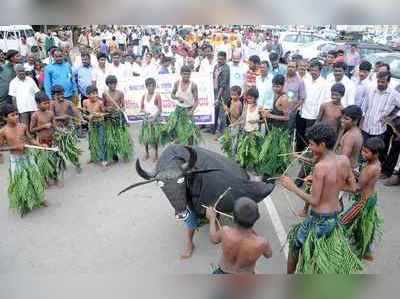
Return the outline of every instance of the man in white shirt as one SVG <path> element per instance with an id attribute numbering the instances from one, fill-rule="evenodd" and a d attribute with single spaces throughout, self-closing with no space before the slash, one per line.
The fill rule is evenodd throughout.
<path id="1" fill-rule="evenodd" d="M 355 103 L 355 104 L 361 108 L 368 95 L 369 92 L 373 85 L 370 81 L 369 76 L 370 78 L 370 73 L 372 69 L 372 64 L 368 61 L 365 60 L 360 63 L 358 72 L 352 76 L 352 80 L 354 83 L 356 88 Z"/>
<path id="2" fill-rule="evenodd" d="M 117 79 L 118 83 L 117 84 L 117 89 L 122 90 L 123 90 L 123 84 L 127 82 L 132 76 L 133 75 L 129 73 L 129 68 L 125 66 L 126 65 L 120 63 L 121 56 L 119 51 L 112 53 L 112 63 L 107 66 L 107 76 L 112 75 L 113 75 L 118 78 Z"/>
<path id="3" fill-rule="evenodd" d="M 204 47 L 205 57 L 202 61 L 201 60 L 199 72 L 202 73 L 208 73 L 212 74 L 215 66 L 216 64 L 214 57 L 213 47 L 211 45 L 207 45 Z"/>
<path id="4" fill-rule="evenodd" d="M 107 62 L 107 55 L 103 53 L 99 53 L 97 57 L 98 62 L 98 66 L 93 69 L 92 75 L 92 79 L 93 85 L 97 86 L 99 96 L 103 96 L 101 95 L 107 90 L 107 86 L 105 82 L 106 78 L 108 74 L 108 68 L 109 66 Z"/>
<path id="5" fill-rule="evenodd" d="M 327 78 L 328 83 L 332 86 L 337 83 L 342 83 L 345 87 L 345 94 L 342 99 L 341 102 L 342 106 L 345 108 L 350 105 L 354 105 L 355 102 L 356 90 L 354 82 L 348 78 L 345 74 L 347 67 L 345 63 L 341 62 L 336 62 L 333 66 L 333 73 L 329 74 Z"/>
<path id="6" fill-rule="evenodd" d="M 241 62 L 241 54 L 240 52 L 235 50 L 232 56 L 232 61 L 229 65 L 230 69 L 230 87 L 234 86 L 238 86 L 241 87 L 242 91 L 244 90 L 245 79 L 246 73 L 248 69 L 246 65 L 245 64 Z"/>
<path id="7" fill-rule="evenodd" d="M 31 114 L 36 111 L 37 111 L 37 107 L 35 99 L 35 94 L 40 91 L 33 79 L 25 74 L 25 67 L 21 64 L 17 64 L 14 68 L 16 73 L 16 77 L 10 82 L 9 91 L 9 95 L 12 97 L 13 103 L 17 108 L 20 115 L 20 121 L 26 125 L 29 129 Z"/>
<path id="8" fill-rule="evenodd" d="M 227 61 L 229 61 L 231 60 L 232 52 L 232 48 L 229 42 L 228 37 L 229 36 L 224 35 L 223 40 L 223 44 L 222 44 L 216 48 L 217 52 L 221 52 L 221 51 L 226 53 L 227 55 Z"/>
<path id="9" fill-rule="evenodd" d="M 322 64 L 318 61 L 311 62 L 310 68 L 311 80 L 304 80 L 306 91 L 306 98 L 303 104 L 299 115 L 296 121 L 296 151 L 302 151 L 307 145 L 305 139 L 305 135 L 306 129 L 312 126 L 315 122 L 317 118 L 319 113 L 320 107 L 323 103 L 330 101 L 330 85 L 321 75 Z"/>
<path id="10" fill-rule="evenodd" d="M 274 96 L 274 92 L 272 86 L 272 75 L 269 71 L 270 67 L 269 62 L 265 60 L 261 61 L 259 69 L 261 75 L 256 77 L 256 86 L 259 93 L 259 97 L 257 101 L 258 107 L 269 110 L 273 109 Z"/>

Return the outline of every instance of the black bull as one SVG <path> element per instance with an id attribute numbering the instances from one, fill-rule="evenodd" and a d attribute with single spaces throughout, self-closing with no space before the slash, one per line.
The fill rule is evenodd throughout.
<path id="1" fill-rule="evenodd" d="M 235 162 L 219 154 L 200 147 L 195 147 L 191 148 L 180 145 L 169 145 L 162 153 L 156 167 L 155 173 L 149 173 L 143 170 L 140 165 L 139 160 L 137 160 L 136 167 L 138 174 L 149 181 L 134 184 L 120 192 L 120 194 L 137 186 L 152 182 L 157 181 L 177 214 L 185 210 L 187 206 L 191 207 L 198 215 L 204 215 L 205 210 L 201 205 L 213 206 L 219 196 L 223 193 L 230 187 L 231 189 L 218 204 L 217 209 L 222 212 L 229 213 L 233 211 L 234 202 L 239 198 L 245 196 L 250 198 L 257 203 L 261 201 L 272 192 L 275 186 L 273 183 L 268 183 L 251 181 L 247 173 Z"/>

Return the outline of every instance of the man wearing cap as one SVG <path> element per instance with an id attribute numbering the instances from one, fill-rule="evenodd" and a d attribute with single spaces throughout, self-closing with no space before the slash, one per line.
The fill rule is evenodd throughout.
<path id="1" fill-rule="evenodd" d="M 45 67 L 45 71 L 44 88 L 47 95 L 51 98 L 52 94 L 51 93 L 52 87 L 55 85 L 61 85 L 64 89 L 64 96 L 67 101 L 72 101 L 73 97 L 77 95 L 77 87 L 75 82 L 70 64 L 64 61 L 64 54 L 61 49 L 56 49 L 54 52 L 54 63 L 50 64 Z"/>
<path id="2" fill-rule="evenodd" d="M 212 274 L 255 274 L 256 261 L 262 256 L 268 258 L 272 258 L 272 249 L 270 244 L 267 240 L 260 236 L 254 231 L 253 226 L 260 216 L 257 203 L 251 199 L 246 197 L 241 197 L 234 203 L 233 216 L 235 227 L 230 227 L 226 226 L 220 227 L 217 223 L 216 211 L 212 207 L 207 208 L 206 215 L 210 222 L 210 241 L 215 244 L 222 243 L 222 256 L 218 267 Z"/>
<path id="3" fill-rule="evenodd" d="M 40 91 L 35 82 L 32 78 L 26 75 L 25 69 L 22 64 L 16 64 L 15 67 L 16 77 L 11 80 L 9 88 L 9 96 L 11 96 L 13 104 L 16 106 L 20 115 L 20 121 L 28 127 L 29 127 L 31 116 L 33 112 L 37 111 L 37 107 L 35 99 L 35 94 Z"/>

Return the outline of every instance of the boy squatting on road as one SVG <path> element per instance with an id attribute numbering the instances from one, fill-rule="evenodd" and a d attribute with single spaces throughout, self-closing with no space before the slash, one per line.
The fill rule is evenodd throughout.
<path id="1" fill-rule="evenodd" d="M 219 223 L 217 223 L 217 217 L 215 211 L 210 207 L 207 208 L 206 215 L 210 222 L 210 239 L 212 243 L 217 244 L 221 243 L 223 253 L 218 268 L 213 271 L 213 274 L 255 274 L 256 261 L 262 256 L 268 258 L 272 258 L 272 249 L 270 243 L 262 237 L 258 236 L 253 227 L 255 223 L 259 218 L 258 204 L 249 198 L 243 197 L 235 201 L 233 213 L 235 227 L 231 227 L 227 226 L 219 227 Z"/>

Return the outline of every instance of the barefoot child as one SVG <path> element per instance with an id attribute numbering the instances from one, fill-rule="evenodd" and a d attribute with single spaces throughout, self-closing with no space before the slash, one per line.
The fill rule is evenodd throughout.
<path id="1" fill-rule="evenodd" d="M 221 142 L 223 151 L 231 158 L 235 157 L 237 150 L 237 146 L 239 135 L 239 129 L 236 124 L 240 121 L 240 117 L 242 113 L 243 107 L 240 98 L 242 91 L 240 86 L 231 86 L 231 96 L 229 108 L 224 106 L 225 111 L 228 116 L 228 119 L 230 123 L 228 128 L 226 128 L 223 136 Z"/>
<path id="2" fill-rule="evenodd" d="M 268 259 L 272 257 L 272 250 L 271 246 L 267 240 L 260 236 L 254 231 L 253 226 L 260 216 L 257 204 L 249 198 L 242 197 L 235 202 L 233 211 L 234 217 L 235 227 L 224 226 L 221 228 L 218 227 L 216 215 L 215 211 L 211 207 L 207 208 L 206 215 L 210 222 L 210 239 L 212 243 L 217 244 L 222 243 L 222 256 L 218 267 L 212 274 L 255 274 L 255 268 L 258 259 L 262 256 Z"/>
<path id="3" fill-rule="evenodd" d="M 68 160 L 75 166 L 78 172 L 81 172 L 81 167 L 79 159 L 81 152 L 79 148 L 78 141 L 74 126 L 74 119 L 81 119 L 79 111 L 75 109 L 71 103 L 65 100 L 64 95 L 64 88 L 59 85 L 54 85 L 51 90 L 53 99 L 50 104 L 50 111 L 53 113 L 56 127 L 54 138 L 54 142 Z"/>
<path id="4" fill-rule="evenodd" d="M 351 166 L 353 170 L 358 170 L 358 166 L 359 158 L 361 151 L 363 143 L 363 137 L 360 128 L 358 126 L 362 116 L 362 110 L 356 105 L 351 105 L 343 109 L 343 115 L 341 119 L 341 127 L 343 131 L 343 135 L 339 142 L 339 146 L 337 150 L 338 154 L 347 156 L 350 160 Z"/>
<path id="5" fill-rule="evenodd" d="M 243 132 L 239 138 L 236 159 L 243 168 L 248 170 L 257 172 L 256 169 L 258 162 L 258 157 L 263 139 L 263 137 L 259 131 L 261 120 L 260 108 L 257 106 L 257 102 L 259 95 L 257 88 L 251 86 L 246 93 L 246 103 L 240 119 L 236 124 L 243 127 Z"/>
<path id="6" fill-rule="evenodd" d="M 111 75 L 106 78 L 106 84 L 108 88 L 103 95 L 103 101 L 105 112 L 109 113 L 105 118 L 104 127 L 105 125 L 105 133 L 107 162 L 112 160 L 117 161 L 121 159 L 127 162 L 131 160 L 133 155 L 133 143 L 129 133 L 128 126 L 125 116 L 125 105 L 124 94 L 120 91 L 116 89 L 118 82 L 115 76 Z"/>
<path id="7" fill-rule="evenodd" d="M 294 226 L 288 234 L 289 244 L 289 253 L 287 269 L 287 273 L 302 273 L 315 274 L 319 273 L 348 274 L 363 270 L 361 262 L 351 249 L 343 229 L 340 225 L 338 213 L 340 211 L 339 192 L 346 188 L 350 188 L 354 179 L 348 158 L 343 156 L 337 156 L 333 151 L 336 140 L 336 133 L 328 124 L 318 123 L 309 129 L 306 136 L 311 150 L 317 161 L 313 171 L 312 182 L 312 193 L 308 194 L 296 186 L 294 182 L 287 176 L 282 176 L 280 182 L 283 187 L 294 193 L 311 206 L 310 216 L 300 224 Z"/>
<path id="8" fill-rule="evenodd" d="M 319 115 L 316 121 L 325 123 L 329 125 L 338 133 L 340 127 L 340 123 L 342 115 L 343 106 L 341 104 L 341 99 L 345 93 L 345 89 L 344 85 L 340 83 L 337 83 L 332 86 L 331 91 L 331 97 L 332 101 L 322 104 L 320 108 Z M 302 168 L 297 176 L 301 179 L 305 178 L 311 171 L 312 165 L 303 160 Z M 305 203 L 304 207 L 298 215 L 301 217 L 307 217 L 309 210 L 309 204 Z M 299 180 L 296 182 L 298 187 L 303 185 L 302 181 Z M 306 191 L 311 187 L 306 186 Z"/>
<path id="9" fill-rule="evenodd" d="M 35 97 L 39 110 L 39 111 L 33 113 L 31 118 L 30 129 L 31 133 L 35 134 L 39 143 L 45 144 L 49 147 L 53 147 L 54 143 L 54 138 L 55 121 L 53 113 L 49 110 L 50 104 L 50 100 L 46 94 L 40 91 Z M 41 173 L 48 184 L 53 183 L 51 182 L 57 183 L 62 176 L 66 168 L 66 161 L 64 155 L 59 152 L 45 151 L 39 150 L 35 152 L 35 160 Z"/>
<path id="10" fill-rule="evenodd" d="M 144 158 L 146 161 L 149 157 L 149 146 L 153 147 L 155 151 L 155 155 L 153 161 L 155 163 L 158 159 L 158 147 L 160 143 L 161 134 L 161 130 L 159 120 L 162 111 L 161 98 L 160 94 L 155 92 L 156 86 L 156 82 L 154 78 L 147 78 L 145 81 L 145 85 L 147 90 L 142 98 L 141 105 L 141 112 L 145 112 L 145 118 L 143 121 L 142 127 L 139 138 L 141 144 L 144 144 L 146 153 Z"/>
<path id="11" fill-rule="evenodd" d="M 90 158 L 90 162 L 101 162 L 104 168 L 110 164 L 107 161 L 106 144 L 104 128 L 104 108 L 103 103 L 98 97 L 98 93 L 97 88 L 93 86 L 89 86 L 87 89 L 87 93 L 88 99 L 83 101 L 83 110 L 87 115 L 86 117 L 89 122 L 89 142 Z"/>
<path id="12" fill-rule="evenodd" d="M 342 116 L 342 112 L 343 108 L 341 101 L 345 93 L 345 87 L 342 83 L 337 83 L 332 86 L 331 91 L 331 101 L 321 105 L 317 121 L 326 123 L 334 129 L 336 133 L 339 131 L 340 124 L 340 120 Z"/>
<path id="13" fill-rule="evenodd" d="M 353 197 L 354 202 L 353 206 L 344 213 L 341 218 L 341 223 L 345 225 L 356 254 L 361 258 L 372 261 L 371 246 L 375 240 L 378 234 L 382 234 L 382 219 L 379 214 L 376 206 L 377 202 L 377 197 L 376 184 L 381 172 L 381 165 L 378 157 L 380 151 L 384 150 L 384 142 L 379 138 L 375 137 L 367 140 L 362 149 L 362 156 L 367 161 L 367 165 L 362 169 L 358 183 L 359 187 L 358 189 L 359 193 Z"/>
<path id="14" fill-rule="evenodd" d="M 198 105 L 198 89 L 196 84 L 190 80 L 191 73 L 191 69 L 188 65 L 181 66 L 181 80 L 175 82 L 171 96 L 172 99 L 176 101 L 176 108 L 174 112 L 170 114 L 166 125 L 167 133 L 172 142 L 187 145 L 194 145 L 198 143 L 201 137 L 199 129 L 194 122 L 193 115 Z"/>
<path id="15" fill-rule="evenodd" d="M 25 148 L 25 144 L 29 143 L 40 146 L 41 144 L 33 140 L 29 134 L 28 129 L 24 124 L 19 123 L 19 115 L 15 106 L 7 104 L 2 107 L 1 116 L 5 119 L 6 124 L 0 131 L 0 151 L 10 151 L 10 164 L 9 168 L 10 180 L 8 191 L 10 202 L 10 208 L 15 209 L 20 213 L 21 217 L 28 212 L 37 207 L 46 206 L 44 199 L 45 183 L 34 160 L 28 153 Z"/>

